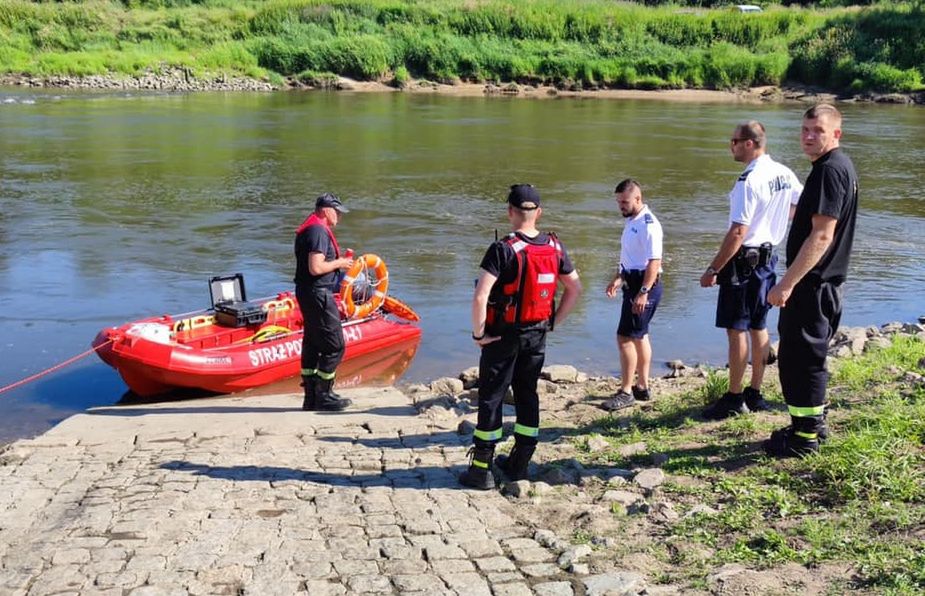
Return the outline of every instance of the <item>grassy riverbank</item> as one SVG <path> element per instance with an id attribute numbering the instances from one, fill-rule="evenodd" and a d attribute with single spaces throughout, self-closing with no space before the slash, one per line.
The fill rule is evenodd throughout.
<path id="1" fill-rule="evenodd" d="M 786 577 L 789 563 L 799 573 L 816 574 L 830 595 L 861 589 L 892 594 L 921 594 L 925 586 L 925 395 L 921 375 L 925 362 L 925 343 L 919 337 L 895 336 L 888 348 L 871 350 L 856 358 L 834 360 L 830 391 L 832 436 L 819 453 L 804 460 L 773 460 L 760 455 L 759 441 L 788 421 L 784 411 L 733 418 L 725 422 L 705 424 L 694 420 L 703 404 L 718 397 L 727 388 L 724 373 L 711 373 L 701 388 L 679 394 L 658 396 L 651 409 L 634 412 L 629 418 L 605 418 L 582 427 L 573 440 L 587 452 L 582 461 L 589 466 L 605 464 L 626 467 L 651 465 L 652 454 L 661 454 L 669 481 L 662 487 L 664 497 L 685 515 L 674 524 L 643 528 L 647 521 L 614 504 L 613 510 L 622 535 L 642 535 L 633 552 L 644 551 L 660 570 L 661 583 L 706 587 L 707 578 L 723 563 L 739 563 L 757 573 L 766 568 L 772 576 Z M 588 448 L 595 434 L 607 440 L 607 448 Z M 768 392 L 775 401 L 780 400 L 779 389 Z"/>
<path id="2" fill-rule="evenodd" d="M 10 0 L 0 4 L 0 72 L 36 76 L 120 74 L 134 75 L 167 67 L 188 69 L 195 77 L 219 72 L 267 79 L 282 85 L 286 78 L 310 83 L 336 75 L 401 84 L 414 77 L 446 82 L 512 81 L 580 88 L 662 89 L 667 88 L 727 88 L 798 83 L 836 91 L 910 92 L 922 88 L 925 46 L 907 41 L 924 37 L 925 15 L 922 9 L 903 4 L 857 9 L 810 10 L 797 8 L 771 8 L 760 14 L 740 14 L 727 8 L 689 9 L 622 4 L 601 0 L 489 0 L 467 3 L 446 0 L 282 0 L 233 2 L 229 0 L 147 0 L 44 3 Z"/>

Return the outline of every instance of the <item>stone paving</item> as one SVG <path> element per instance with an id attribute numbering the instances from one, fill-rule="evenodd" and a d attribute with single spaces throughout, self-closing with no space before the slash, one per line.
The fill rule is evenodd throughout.
<path id="1" fill-rule="evenodd" d="M 477 596 L 635 594 L 646 589 L 640 576 L 579 575 L 562 568 L 560 555 L 568 546 L 513 519 L 511 506 L 498 491 L 463 491 L 455 479 L 464 466 L 471 437 L 431 428 L 400 391 L 388 388 L 344 391 L 356 401 L 351 411 L 337 414 L 301 412 L 299 396 L 287 395 L 236 397 L 95 409 L 67 420 L 40 437 L 11 444 L 0 453 L 0 594 L 158 595 L 163 594 L 417 594 Z"/>

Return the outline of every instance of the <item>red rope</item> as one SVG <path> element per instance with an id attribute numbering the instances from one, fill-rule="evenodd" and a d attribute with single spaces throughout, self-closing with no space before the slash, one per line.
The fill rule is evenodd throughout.
<path id="1" fill-rule="evenodd" d="M 93 353 L 113 342 L 111 338 L 101 344 L 51 367 L 45 370 L 13 383 L 0 388 L 0 394 L 18 387 L 51 373 Z"/>

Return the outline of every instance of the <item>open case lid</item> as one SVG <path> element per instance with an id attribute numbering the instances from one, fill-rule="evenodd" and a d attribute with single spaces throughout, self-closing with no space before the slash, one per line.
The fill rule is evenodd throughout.
<path id="1" fill-rule="evenodd" d="M 209 284 L 212 307 L 218 304 L 240 302 L 246 301 L 246 295 L 243 276 L 240 272 L 233 275 L 210 277 Z"/>

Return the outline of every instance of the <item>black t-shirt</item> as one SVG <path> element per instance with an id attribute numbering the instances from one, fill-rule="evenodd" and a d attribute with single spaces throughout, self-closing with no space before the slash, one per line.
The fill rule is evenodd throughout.
<path id="1" fill-rule="evenodd" d="M 325 261 L 331 261 L 337 258 L 334 246 L 325 229 L 322 225 L 312 225 L 296 236 L 294 247 L 296 262 L 296 271 L 294 281 L 297 286 L 310 287 L 325 287 L 334 288 L 338 279 L 338 272 L 334 271 L 318 276 L 311 275 L 308 267 L 309 254 L 314 252 L 325 254 Z"/>
<path id="2" fill-rule="evenodd" d="M 807 275 L 826 282 L 841 283 L 847 276 L 850 254 L 853 242 L 858 204 L 858 178 L 852 162 L 844 152 L 837 148 L 815 160 L 798 203 L 786 246 L 787 264 L 791 265 L 796 258 L 801 247 L 812 231 L 812 218 L 816 213 L 837 219 L 833 241 L 827 251 Z"/>
<path id="3" fill-rule="evenodd" d="M 486 252 L 479 267 L 499 278 L 494 287 L 513 282 L 519 268 L 516 261 L 516 255 L 512 247 L 505 240 L 500 240 L 493 243 Z M 559 275 L 566 275 L 574 271 L 574 267 L 563 245 L 560 240 L 560 245 L 562 249 L 559 264 Z M 519 239 L 534 245 L 545 245 L 550 241 L 547 233 L 540 232 L 537 236 L 530 238 L 520 233 L 515 233 Z"/>

